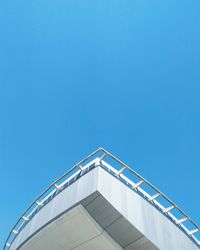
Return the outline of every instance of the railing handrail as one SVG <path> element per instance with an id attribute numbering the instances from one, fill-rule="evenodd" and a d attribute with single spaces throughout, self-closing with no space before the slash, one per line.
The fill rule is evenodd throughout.
<path id="1" fill-rule="evenodd" d="M 101 151 L 101 148 L 99 148 L 76 164 L 70 169 L 52 183 L 36 198 L 28 207 L 22 214 L 12 228 L 6 240 L 4 245 L 4 249 L 6 249 L 7 244 L 10 237 L 13 232 L 13 231 L 17 225 L 18 225 L 21 220 L 34 204 L 46 193 L 56 184 L 66 176 L 69 174 L 80 165 L 90 158 L 96 154 L 100 151 Z"/>
<path id="2" fill-rule="evenodd" d="M 186 217 L 187 217 L 190 222 L 191 220 L 191 222 L 195 227 L 199 228 L 195 222 L 181 209 L 170 199 L 157 188 L 147 180 L 144 178 L 134 170 L 123 162 L 107 151 L 103 149 L 101 149 L 101 150 L 112 158 L 123 166 L 125 167 L 133 173 L 147 184 L 154 190 L 158 193 L 164 198 L 172 205 L 174 205 L 176 209 Z"/>
<path id="3" fill-rule="evenodd" d="M 31 210 L 31 212 L 28 216 L 32 215 L 36 211 L 38 207 L 44 205 L 40 203 L 39 199 L 49 192 L 52 187 L 54 187 L 53 193 L 59 188 L 58 183 L 59 182 L 77 168 L 81 171 L 83 170 L 81 165 L 88 160 L 101 151 L 104 154 L 98 159 L 102 165 L 106 165 L 104 161 L 105 156 L 111 158 L 122 166 L 122 168 L 118 172 L 115 168 L 115 174 L 124 180 L 128 178 L 122 174 L 127 169 L 141 180 L 136 184 L 134 184 L 133 188 L 140 193 L 145 194 L 145 198 L 154 205 L 159 207 L 163 213 L 172 219 L 177 226 L 181 227 L 188 236 L 199 246 L 200 244 L 198 240 L 194 235 L 196 233 L 200 231 L 200 227 L 182 210 L 165 195 L 152 184 L 143 177 L 129 166 L 101 147 L 96 150 L 75 165 L 59 178 L 57 179 L 42 192 L 28 207 L 19 218 L 12 228 L 5 242 L 3 250 L 9 249 L 21 229 L 26 222 L 30 219 L 26 217 L 27 212 Z M 145 183 L 154 190 L 156 194 L 152 196 L 150 195 L 141 188 L 139 187 L 144 183 Z M 171 206 L 171 207 L 166 208 L 155 199 L 159 197 L 163 197 Z M 175 209 L 185 217 L 181 219 L 178 219 L 172 214 L 169 212 L 174 209 Z M 190 221 L 194 228 L 193 230 L 189 230 L 183 223 L 186 221 Z M 10 243 L 10 237 L 14 234 L 12 241 Z M 16 229 L 17 225 L 22 222 L 18 229 Z M 42 200 L 44 201 L 50 194 L 49 194 Z M 30 209 L 34 206 L 33 210 Z M 63 183 L 59 184 L 62 185 Z"/>

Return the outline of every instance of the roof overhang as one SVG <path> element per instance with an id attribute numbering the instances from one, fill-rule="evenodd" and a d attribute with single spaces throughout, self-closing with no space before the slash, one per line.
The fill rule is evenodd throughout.
<path id="1" fill-rule="evenodd" d="M 66 187 L 54 197 L 51 192 L 46 200 L 46 204 L 40 208 L 22 229 L 12 243 L 10 250 L 42 250 L 46 249 L 51 250 L 91 249 L 111 249 L 141 250 L 168 249 L 197 250 L 198 248 L 187 236 L 184 232 L 173 223 L 158 209 L 136 192 L 122 182 L 119 178 L 97 164 L 99 160 L 98 158 L 85 166 L 81 174 L 77 172 L 62 184 Z"/>

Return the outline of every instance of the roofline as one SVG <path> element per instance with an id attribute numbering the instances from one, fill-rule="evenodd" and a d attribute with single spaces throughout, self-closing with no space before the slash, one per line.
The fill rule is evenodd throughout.
<path id="1" fill-rule="evenodd" d="M 187 234 L 192 241 L 200 248 L 200 241 L 196 238 L 194 234 L 200 231 L 200 227 L 182 210 L 165 195 L 160 191 L 153 185 L 138 173 L 130 167 L 113 155 L 104 149 L 105 148 L 100 147 L 75 165 L 59 178 L 57 179 L 38 196 L 23 213 L 19 218 L 12 228 L 5 242 L 3 250 L 9 249 L 15 239 L 20 231 L 29 220 L 30 216 L 34 215 L 39 211 L 41 207 L 46 205 L 47 203 L 44 204 L 44 200 L 48 198 L 50 194 L 57 194 L 63 191 L 62 186 L 63 183 L 57 184 L 61 181 L 75 170 L 82 174 L 83 172 L 88 173 L 91 169 L 87 168 L 87 164 L 84 168 L 80 165 L 99 153 L 103 153 L 99 158 L 99 162 L 96 163 L 96 166 L 101 163 L 105 165 L 104 161 L 105 157 L 109 157 L 122 166 L 120 170 L 113 168 L 116 176 L 121 179 L 128 179 L 132 185 L 132 189 L 139 193 L 142 193 L 145 199 L 157 208 L 175 224 L 183 231 Z M 126 169 L 139 178 L 139 182 L 134 183 L 123 174 Z M 139 186 L 145 183 L 157 193 L 152 196 Z M 159 197 L 161 197 L 171 205 L 167 208 L 157 201 L 155 200 Z M 176 210 L 183 215 L 183 218 L 179 219 L 169 212 L 173 210 Z M 188 229 L 183 223 L 188 220 L 193 226 L 193 229 Z M 45 197 L 41 202 L 40 200 L 44 195 Z M 49 195 L 49 193 L 52 189 L 52 191 Z"/>

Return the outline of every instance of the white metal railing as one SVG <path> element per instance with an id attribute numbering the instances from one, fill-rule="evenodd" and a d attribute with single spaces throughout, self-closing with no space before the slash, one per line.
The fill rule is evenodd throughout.
<path id="1" fill-rule="evenodd" d="M 136 192 L 141 195 L 149 202 L 157 208 L 175 224 L 199 247 L 200 247 L 200 241 L 197 236 L 194 235 L 200 232 L 200 227 L 187 215 L 175 204 L 166 196 L 155 187 L 148 181 L 127 165 L 117 158 L 102 148 L 100 148 L 82 160 L 65 173 L 65 174 L 52 183 L 44 192 L 37 197 L 19 218 L 15 224 L 12 228 L 5 242 L 3 250 L 9 249 L 13 242 L 19 234 L 23 228 L 34 216 L 38 211 L 63 190 L 79 178 L 94 168 L 98 166 L 103 168 L 110 173 L 123 182 Z M 108 157 L 113 160 L 121 166 L 121 168 L 117 169 L 113 167 L 104 160 Z M 132 174 L 139 179 L 136 183 L 129 177 L 127 177 L 125 173 L 127 171 Z M 98 154 L 98 158 L 94 159 L 84 166 L 83 165 L 87 161 L 91 159 L 96 156 Z M 177 212 L 183 217 L 179 218 L 172 213 L 173 211 Z M 153 195 L 148 192 L 148 187 L 155 192 Z M 157 201 L 158 198 L 162 198 L 164 202 Z M 190 228 L 185 223 L 190 222 Z M 169 204 L 166 208 L 166 201 Z M 144 186 L 145 183 L 146 189 Z"/>

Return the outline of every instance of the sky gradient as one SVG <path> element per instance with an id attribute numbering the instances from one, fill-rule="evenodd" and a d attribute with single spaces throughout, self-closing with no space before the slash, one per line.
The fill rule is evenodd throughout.
<path id="1" fill-rule="evenodd" d="M 0 248 L 15 221 L 36 196 L 47 186 L 85 156 L 101 146 L 112 153 L 131 166 L 140 173 L 168 196 L 200 225 L 200 217 L 198 200 L 199 194 L 200 156 L 200 0 L 170 0 L 56 0 L 18 0 L 0 1 L 0 172 L 0 198 Z"/>

